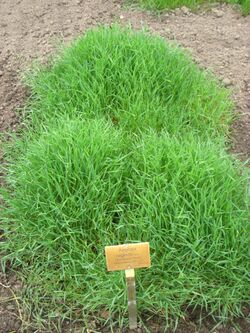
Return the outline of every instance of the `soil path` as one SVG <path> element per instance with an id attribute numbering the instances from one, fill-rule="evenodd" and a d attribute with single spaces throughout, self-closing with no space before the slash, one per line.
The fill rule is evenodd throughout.
<path id="1" fill-rule="evenodd" d="M 242 116 L 235 123 L 232 130 L 233 134 L 233 151 L 240 154 L 241 158 L 245 160 L 250 157 L 250 16 L 243 18 L 240 13 L 225 5 L 195 14 L 185 8 L 169 13 L 158 16 L 151 13 L 134 8 L 124 9 L 123 1 L 107 0 L 11 0 L 0 0 L 0 132 L 17 129 L 19 119 L 14 110 L 23 105 L 27 94 L 26 90 L 21 83 L 21 76 L 24 70 L 29 67 L 33 59 L 45 60 L 61 40 L 68 42 L 89 28 L 100 24 L 113 22 L 130 23 L 137 28 L 148 26 L 152 33 L 159 34 L 168 40 L 175 40 L 189 51 L 200 65 L 211 70 L 232 90 L 236 105 L 236 112 Z M 0 332 L 20 332 L 20 314 L 18 310 L 18 300 L 12 297 L 21 287 L 19 282 L 12 276 L 4 276 L 0 271 Z M 195 321 L 191 319 L 190 324 L 187 322 L 180 326 L 179 332 L 185 333 L 198 331 Z M 213 332 L 237 332 L 230 326 L 226 331 L 222 328 L 218 328 Z M 240 322 L 243 332 L 249 332 L 250 328 L 245 322 Z M 209 332 L 209 325 L 205 325 L 199 332 Z M 155 328 L 151 327 L 151 332 L 160 332 L 158 324 Z"/>

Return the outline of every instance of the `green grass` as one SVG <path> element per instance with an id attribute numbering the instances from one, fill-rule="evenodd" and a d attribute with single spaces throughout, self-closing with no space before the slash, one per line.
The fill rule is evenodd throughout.
<path id="1" fill-rule="evenodd" d="M 228 92 L 220 86 L 212 75 L 201 71 L 181 49 L 166 44 L 163 39 L 150 36 L 140 32 L 134 34 L 128 29 L 122 31 L 114 26 L 111 30 L 104 28 L 87 32 L 86 36 L 77 40 L 71 47 L 63 50 L 61 55 L 54 60 L 47 69 L 35 69 L 28 80 L 33 96 L 30 109 L 33 124 L 45 126 L 54 119 L 66 114 L 70 117 L 94 118 L 105 117 L 129 132 L 138 132 L 152 128 L 160 132 L 163 128 L 171 134 L 180 135 L 191 129 L 201 136 L 219 136 L 227 134 L 228 127 L 232 119 L 231 111 L 232 107 Z"/>
<path id="2" fill-rule="evenodd" d="M 157 10 L 170 9 L 174 9 L 182 6 L 186 6 L 193 9 L 202 4 L 208 3 L 212 2 L 208 0 L 138 0 L 139 4 L 147 8 Z"/>
<path id="3" fill-rule="evenodd" d="M 124 272 L 107 273 L 103 248 L 107 245 L 131 242 L 149 241 L 151 246 L 152 268 L 137 270 L 138 302 L 140 313 L 157 313 L 165 317 L 167 324 L 181 316 L 186 306 L 200 307 L 221 319 L 241 315 L 241 306 L 250 300 L 248 246 L 249 232 L 247 200 L 247 173 L 242 165 L 226 153 L 224 143 L 232 117 L 231 112 L 232 106 L 227 93 L 210 74 L 201 72 L 180 49 L 167 45 L 162 39 L 148 36 L 144 33 L 114 26 L 91 31 L 67 48 L 45 68 L 39 68 L 29 74 L 28 81 L 32 95 L 25 110 L 27 131 L 6 148 L 6 189 L 2 190 L 4 198 L 3 224 L 6 241 L 1 243 L 2 267 L 10 263 L 25 280 L 24 300 L 29 303 L 37 326 L 62 318 L 100 316 L 103 310 L 110 310 L 109 322 L 118 321 L 121 326 L 127 318 Z"/>
<path id="4" fill-rule="evenodd" d="M 247 15 L 250 14 L 250 0 L 229 0 L 229 4 L 230 3 L 234 4 L 235 3 L 240 5 L 241 6 L 243 15 Z"/>
<path id="5" fill-rule="evenodd" d="M 250 12 L 250 0 L 218 0 L 219 1 L 213 0 L 139 0 L 136 2 L 138 2 L 144 7 L 155 10 L 172 9 L 174 9 L 182 6 L 186 6 L 192 9 L 194 9 L 203 4 L 210 4 L 215 3 L 224 2 L 232 4 L 237 4 L 241 6 L 242 11 L 243 15 L 248 15 Z"/>
<path id="6" fill-rule="evenodd" d="M 63 120 L 59 127 L 52 129 L 33 142 L 29 142 L 17 161 L 10 166 L 9 173 L 10 195 L 6 197 L 8 208 L 6 212 L 8 230 L 6 235 L 8 242 L 4 244 L 10 252 L 6 258 L 21 266 L 30 286 L 35 286 L 36 292 L 46 296 L 50 306 L 54 307 L 63 300 L 69 305 L 81 307 L 88 313 L 108 308 L 111 312 L 123 313 L 126 306 L 123 277 L 120 273 L 106 273 L 103 249 L 105 245 L 142 241 L 150 241 L 152 256 L 152 268 L 138 272 L 138 300 L 141 311 L 168 312 L 175 315 L 180 313 L 182 304 L 200 305 L 222 316 L 239 313 L 242 302 L 247 302 L 249 295 L 247 257 L 248 238 L 246 204 L 246 185 L 245 176 L 240 176 L 231 159 L 220 147 L 210 142 L 202 143 L 190 137 L 180 141 L 163 133 L 159 136 L 153 131 L 140 138 L 136 137 L 124 139 L 122 131 L 103 121 Z"/>

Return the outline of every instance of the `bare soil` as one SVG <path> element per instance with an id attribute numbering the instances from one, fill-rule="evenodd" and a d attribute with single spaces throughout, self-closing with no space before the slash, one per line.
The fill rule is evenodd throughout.
<path id="1" fill-rule="evenodd" d="M 190 52 L 199 65 L 214 72 L 231 91 L 236 104 L 235 112 L 239 117 L 232 127 L 232 152 L 237 153 L 242 160 L 246 161 L 250 156 L 250 16 L 244 18 L 237 10 L 225 5 L 200 10 L 195 14 L 184 8 L 158 15 L 135 8 L 125 8 L 123 0 L 11 0 L 0 0 L 0 131 L 6 134 L 9 130 L 14 131 L 19 127 L 20 119 L 16 110 L 24 105 L 28 93 L 21 80 L 23 72 L 29 67 L 33 60 L 45 61 L 61 41 L 69 42 L 89 28 L 102 24 L 108 24 L 117 21 L 123 24 L 130 23 L 136 28 L 147 26 L 153 34 L 159 34 L 168 40 L 176 41 Z M 22 312 L 20 306 L 21 301 L 20 296 L 21 284 L 12 273 L 3 274 L 0 268 L 0 333 L 15 332 L 22 332 L 23 322 Z M 238 320 L 234 323 L 229 323 L 226 328 L 220 325 L 216 328 L 214 322 L 208 318 L 200 325 L 196 314 L 190 312 L 180 323 L 176 332 L 181 333 L 209 332 L 226 333 L 236 333 L 239 327 L 243 333 L 250 332 L 250 326 L 244 318 Z M 145 319 L 149 332 L 163 332 L 162 322 L 157 318 Z M 78 324 L 65 323 L 62 332 L 84 332 L 85 330 Z M 94 323 L 93 332 L 109 332 L 111 330 Z M 128 332 L 128 330 L 116 328 L 115 332 Z M 137 332 L 144 332 L 143 326 Z M 0 241 L 3 236 L 0 229 Z M 31 329 L 25 331 L 36 332 Z"/>

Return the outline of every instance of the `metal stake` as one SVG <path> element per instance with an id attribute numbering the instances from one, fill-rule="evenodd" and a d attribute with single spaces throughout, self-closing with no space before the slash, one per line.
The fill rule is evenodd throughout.
<path id="1" fill-rule="evenodd" d="M 135 270 L 133 269 L 127 269 L 126 271 L 125 269 L 126 281 L 127 285 L 128 301 L 129 322 L 129 328 L 132 329 L 136 329 L 137 327 L 137 312 L 136 297 L 135 278 Z"/>

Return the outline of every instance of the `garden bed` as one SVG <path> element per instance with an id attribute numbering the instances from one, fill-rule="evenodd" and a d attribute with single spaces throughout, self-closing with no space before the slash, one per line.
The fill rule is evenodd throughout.
<path id="1" fill-rule="evenodd" d="M 114 120 L 114 119 L 113 118 L 113 120 Z M 208 127 L 209 127 L 209 126 L 208 125 Z M 172 150 L 172 149 L 171 148 L 171 150 Z"/>

